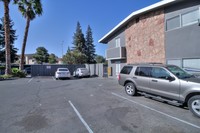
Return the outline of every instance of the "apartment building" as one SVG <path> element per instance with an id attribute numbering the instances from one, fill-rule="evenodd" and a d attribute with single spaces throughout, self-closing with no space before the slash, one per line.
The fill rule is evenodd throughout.
<path id="1" fill-rule="evenodd" d="M 111 77 L 116 77 L 125 63 L 126 64 L 155 62 L 160 63 L 174 64 L 186 69 L 194 71 L 200 71 L 200 0 L 164 0 L 139 10 L 132 13 L 99 40 L 100 43 L 108 44 L 108 48 L 106 51 L 106 58 L 108 61 L 108 65 L 112 71 Z"/>

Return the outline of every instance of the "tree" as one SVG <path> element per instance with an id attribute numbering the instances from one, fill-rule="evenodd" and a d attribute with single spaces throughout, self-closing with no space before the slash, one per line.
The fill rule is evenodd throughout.
<path id="1" fill-rule="evenodd" d="M 106 61 L 104 57 L 100 55 L 96 55 L 95 59 L 97 63 L 105 63 L 105 61 Z"/>
<path id="2" fill-rule="evenodd" d="M 73 40 L 73 46 L 74 44 L 73 50 L 76 51 L 81 52 L 79 53 L 85 54 L 86 50 L 85 41 L 84 34 L 82 32 L 81 26 L 79 22 L 77 22 L 76 32 L 74 33 Z"/>
<path id="3" fill-rule="evenodd" d="M 13 46 L 14 42 L 17 38 L 15 34 L 16 32 L 16 30 L 13 30 L 14 23 L 13 21 L 9 19 L 10 20 L 9 24 L 10 32 L 10 50 L 11 62 L 14 62 L 16 59 L 17 55 L 17 51 L 18 49 Z M 0 28 L 0 60 L 1 62 L 5 62 L 6 61 L 5 52 L 6 52 L 5 49 L 5 39 L 4 41 L 5 36 L 4 23 L 4 18 L 1 19 Z"/>
<path id="4" fill-rule="evenodd" d="M 71 51 L 70 47 L 68 45 L 67 53 Z"/>
<path id="5" fill-rule="evenodd" d="M 17 60 L 18 60 L 17 52 L 18 50 L 16 47 L 15 49 L 13 45 L 10 45 L 11 53 L 10 51 L 11 62 L 13 63 Z M 6 60 L 5 54 L 6 50 L 5 52 L 5 48 L 2 49 L 4 50 L 0 50 L 0 62 L 6 62 L 6 61 L 5 58 Z"/>
<path id="6" fill-rule="evenodd" d="M 49 56 L 48 51 L 49 50 L 47 50 L 43 47 L 38 47 L 36 50 L 36 54 L 32 57 L 35 58 L 37 63 L 40 64 L 44 63 L 48 63 Z"/>
<path id="7" fill-rule="evenodd" d="M 71 47 L 68 47 L 67 52 L 63 57 L 63 62 L 67 64 L 75 64 L 75 60 L 76 60 L 73 55 L 73 51 L 69 48 Z"/>
<path id="8" fill-rule="evenodd" d="M 73 52 L 70 48 L 69 46 L 67 52 L 63 57 L 63 63 L 70 64 L 74 64 L 75 60 L 73 56 L 72 58 L 72 52 Z"/>
<path id="9" fill-rule="evenodd" d="M 69 52 L 69 48 L 68 51 L 66 54 L 66 55 L 63 56 L 63 62 L 67 64 L 84 64 L 86 61 L 87 60 L 86 55 L 74 50 L 75 51 L 71 50 Z"/>
<path id="10" fill-rule="evenodd" d="M 9 18 L 9 6 L 10 0 L 0 0 L 1 1 L 4 3 L 4 22 L 5 26 L 4 24 L 5 36 L 5 46 L 6 62 L 6 66 L 5 73 L 6 75 L 11 74 L 11 64 L 10 49 L 10 34 L 9 21 L 10 23 Z"/>
<path id="11" fill-rule="evenodd" d="M 85 40 L 86 50 L 87 62 L 88 64 L 95 63 L 95 47 L 93 43 L 92 31 L 89 25 L 88 26 L 86 33 L 86 40 L 85 38 L 86 42 Z"/>
<path id="12" fill-rule="evenodd" d="M 56 55 L 52 53 L 52 54 L 49 55 L 48 62 L 51 64 L 55 64 L 57 62 L 56 58 L 58 57 L 54 56 Z"/>
<path id="13" fill-rule="evenodd" d="M 26 45 L 29 30 L 30 22 L 31 21 L 36 18 L 37 14 L 38 16 L 42 15 L 43 9 L 42 10 L 42 5 L 40 0 L 14 0 L 14 4 L 17 4 L 18 6 L 19 11 L 23 14 L 22 15 L 26 20 L 26 24 L 24 36 L 22 47 L 21 55 L 20 68 L 22 70 L 23 70 L 24 64 L 24 57 Z"/>

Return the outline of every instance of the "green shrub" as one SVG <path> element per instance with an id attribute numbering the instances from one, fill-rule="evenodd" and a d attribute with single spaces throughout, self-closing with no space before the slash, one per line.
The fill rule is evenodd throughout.
<path id="1" fill-rule="evenodd" d="M 18 77 L 22 78 L 26 77 L 26 74 L 22 71 L 17 68 L 12 68 L 12 74 L 14 77 Z"/>
<path id="2" fill-rule="evenodd" d="M 0 70 L 5 70 L 5 66 L 0 66 Z"/>
<path id="3" fill-rule="evenodd" d="M 0 75 L 0 79 L 7 79 L 12 78 L 12 75 Z"/>

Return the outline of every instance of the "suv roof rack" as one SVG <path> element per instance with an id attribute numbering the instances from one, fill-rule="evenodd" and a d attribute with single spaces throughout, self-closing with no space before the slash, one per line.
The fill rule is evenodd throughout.
<path id="1" fill-rule="evenodd" d="M 149 62 L 145 63 L 140 63 L 130 64 L 126 64 L 129 65 L 163 65 L 163 63 L 152 62 Z"/>

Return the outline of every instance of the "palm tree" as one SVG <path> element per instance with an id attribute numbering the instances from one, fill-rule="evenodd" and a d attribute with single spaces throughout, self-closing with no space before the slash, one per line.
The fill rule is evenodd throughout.
<path id="1" fill-rule="evenodd" d="M 19 11 L 23 14 L 22 15 L 26 20 L 26 24 L 24 36 L 22 47 L 21 53 L 20 70 L 23 70 L 24 64 L 24 57 L 26 45 L 28 34 L 30 24 L 30 20 L 31 21 L 36 18 L 37 14 L 38 16 L 42 15 L 43 9 L 42 10 L 42 5 L 40 0 L 14 0 L 14 4 L 17 4 L 18 6 Z"/>
<path id="2" fill-rule="evenodd" d="M 10 0 L 0 0 L 1 1 L 4 3 L 4 22 L 5 26 L 4 24 L 5 36 L 5 45 L 6 53 L 5 51 L 6 55 L 6 68 L 5 73 L 6 75 L 11 74 L 11 63 L 10 48 L 10 32 L 9 21 L 10 23 L 9 18 L 9 6 Z"/>

